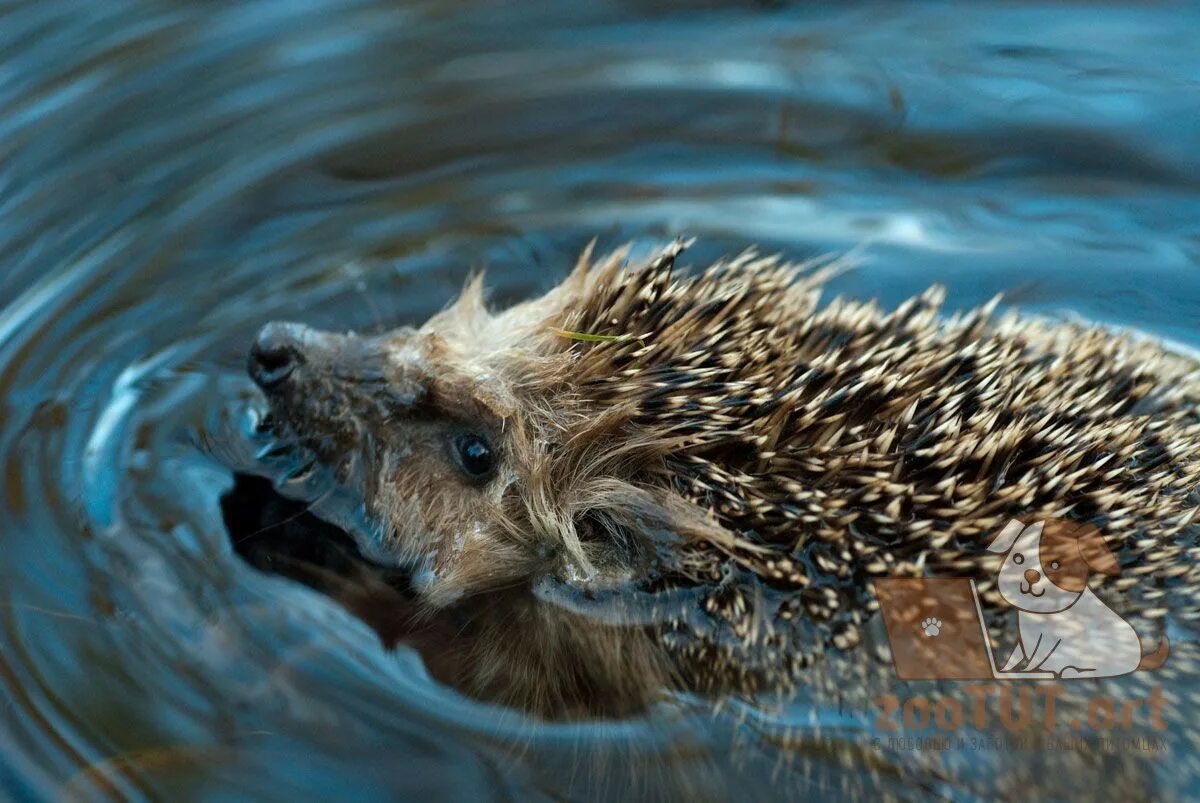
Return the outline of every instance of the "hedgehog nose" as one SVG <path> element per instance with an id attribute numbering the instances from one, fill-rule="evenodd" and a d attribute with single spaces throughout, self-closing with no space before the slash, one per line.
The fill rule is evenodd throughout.
<path id="1" fill-rule="evenodd" d="M 272 322 L 263 327 L 257 336 L 250 349 L 248 369 L 253 380 L 265 390 L 279 385 L 291 375 L 299 363 L 303 362 L 301 327 L 295 324 Z"/>
<path id="2" fill-rule="evenodd" d="M 1029 585 L 1035 584 L 1040 578 L 1040 573 L 1036 570 L 1028 569 L 1024 571 L 1024 578 Z"/>

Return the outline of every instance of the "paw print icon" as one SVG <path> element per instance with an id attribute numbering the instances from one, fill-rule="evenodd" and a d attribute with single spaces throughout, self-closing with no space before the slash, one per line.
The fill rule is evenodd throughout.
<path id="1" fill-rule="evenodd" d="M 921 623 L 921 628 L 926 637 L 935 637 L 939 635 L 942 625 L 942 621 L 934 617 L 925 618 Z"/>

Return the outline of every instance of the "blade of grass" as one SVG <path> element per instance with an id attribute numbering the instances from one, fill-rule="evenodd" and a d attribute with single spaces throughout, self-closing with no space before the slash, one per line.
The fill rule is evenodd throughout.
<path id="1" fill-rule="evenodd" d="M 602 335 L 570 331 L 561 329 L 554 327 L 549 327 L 551 331 L 560 336 L 570 339 L 586 342 L 622 342 L 632 338 L 628 335 Z M 645 341 L 640 337 L 635 339 L 643 348 L 647 347 Z"/>
<path id="2" fill-rule="evenodd" d="M 576 332 L 550 327 L 553 332 L 558 335 L 566 338 L 586 342 L 619 342 L 624 336 L 616 335 L 602 335 Z"/>

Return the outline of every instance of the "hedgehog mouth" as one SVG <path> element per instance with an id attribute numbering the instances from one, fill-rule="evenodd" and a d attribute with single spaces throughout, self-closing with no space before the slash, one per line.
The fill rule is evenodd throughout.
<path id="1" fill-rule="evenodd" d="M 1020 590 L 1022 594 L 1038 598 L 1042 597 L 1046 592 L 1045 588 L 1038 592 L 1033 590 L 1032 584 L 1024 583 L 1024 582 L 1020 584 Z"/>
<path id="2" fill-rule="evenodd" d="M 323 467 L 330 470 L 344 482 L 348 480 L 351 473 L 354 450 L 339 442 L 333 436 L 307 431 L 286 413 L 282 413 L 272 404 L 268 409 L 259 412 L 259 417 L 255 425 L 256 435 L 270 440 L 260 451 L 259 457 L 270 462 L 290 461 L 288 481 L 303 479 L 316 468 Z"/>
<path id="3" fill-rule="evenodd" d="M 342 534 L 354 544 L 356 556 L 361 563 L 392 571 L 408 572 L 413 567 L 405 565 L 385 547 L 379 523 L 368 515 L 362 503 L 362 481 L 366 468 L 359 453 L 336 450 L 332 456 L 321 442 L 305 437 L 287 417 L 281 416 L 263 396 L 256 394 L 246 408 L 248 428 L 242 431 L 243 437 L 231 466 L 236 476 L 243 474 L 264 479 L 271 489 L 271 496 L 289 500 Z M 271 501 L 264 495 L 264 507 Z"/>

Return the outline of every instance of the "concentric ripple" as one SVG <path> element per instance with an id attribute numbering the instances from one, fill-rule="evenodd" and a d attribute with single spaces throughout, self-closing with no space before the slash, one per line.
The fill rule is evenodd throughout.
<path id="1" fill-rule="evenodd" d="M 1076 4 L 1043 11 L 1022 4 L 889 5 L 621 2 L 578 4 L 332 0 L 218 2 L 41 0 L 0 4 L 0 718 L 0 791 L 16 799 L 209 797 L 394 799 L 751 798 L 778 792 L 834 794 L 912 782 L 912 789 L 954 794 L 916 756 L 898 753 L 893 766 L 861 751 L 872 713 L 798 701 L 782 715 L 681 699 L 637 721 L 550 725 L 464 698 L 432 681 L 412 649 L 386 650 L 368 625 L 306 586 L 256 571 L 237 555 L 224 526 L 220 498 L 233 484 L 231 433 L 253 436 L 253 399 L 242 356 L 254 330 L 275 317 L 336 329 L 372 330 L 419 321 L 446 303 L 471 269 L 485 268 L 497 304 L 549 287 L 593 235 L 603 247 L 696 234 L 696 263 L 752 243 L 800 257 L 866 245 L 861 266 L 831 290 L 893 302 L 936 281 L 949 285 L 951 307 L 981 302 L 1002 290 L 1028 310 L 1086 317 L 1200 348 L 1200 122 L 1195 8 Z M 1146 782 L 1171 791 L 1165 769 Z"/>

